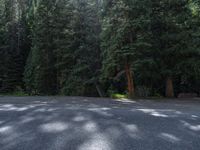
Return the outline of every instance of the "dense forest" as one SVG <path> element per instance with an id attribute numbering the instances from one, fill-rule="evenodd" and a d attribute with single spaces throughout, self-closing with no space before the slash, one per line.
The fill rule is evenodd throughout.
<path id="1" fill-rule="evenodd" d="M 126 94 L 130 97 L 140 97 L 159 96 L 174 97 L 181 93 L 200 93 L 200 0 L 0 0 L 0 93 L 12 93 L 18 91 L 22 91 L 31 95 L 68 95 L 91 96 L 109 96 L 115 93 Z"/>

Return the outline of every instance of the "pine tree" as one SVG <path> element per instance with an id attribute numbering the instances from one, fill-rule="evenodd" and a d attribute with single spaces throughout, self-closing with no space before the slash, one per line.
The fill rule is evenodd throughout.
<path id="1" fill-rule="evenodd" d="M 70 48 L 73 50 L 72 55 L 73 60 L 71 63 L 71 69 L 69 69 L 69 75 L 66 80 L 66 82 L 63 90 L 66 94 L 71 95 L 94 95 L 98 91 L 100 96 L 102 93 L 99 87 L 98 82 L 98 75 L 100 67 L 100 51 L 99 42 L 100 27 L 100 23 L 98 17 L 98 10 L 95 9 L 95 7 L 91 7 L 96 3 L 93 1 L 84 0 L 80 1 L 78 0 L 74 2 L 75 10 L 74 14 L 73 31 L 74 32 L 73 36 L 73 40 Z M 93 89 L 95 89 L 96 86 L 97 91 Z"/>
<path id="2" fill-rule="evenodd" d="M 200 93 L 200 59 L 200 0 L 162 0 L 158 1 L 140 0 L 67 0 L 2 0 L 0 3 L 0 92 L 12 92 L 25 89 L 30 94 L 50 95 L 55 94 L 93 96 L 103 96 L 105 95 L 101 87 L 109 94 L 113 87 L 115 91 L 111 92 L 127 93 L 131 97 L 140 95 L 138 91 L 142 87 L 153 95 L 165 95 L 168 97 L 173 97 L 179 93 L 184 92 L 191 92 Z"/>
<path id="3" fill-rule="evenodd" d="M 5 9 L 4 5 L 5 7 L 4 1 L 1 1 L 0 4 L 0 21 L 1 19 L 0 24 L 0 89 L 2 89 L 2 84 L 4 77 L 4 73 L 5 69 L 4 62 L 5 57 L 4 56 L 6 46 L 5 43 L 5 24 L 4 26 L 5 21 L 4 18 L 5 20 L 4 13 Z"/>
<path id="4" fill-rule="evenodd" d="M 190 41 L 194 38 L 191 35 L 193 29 L 190 24 L 192 22 L 191 17 L 192 19 L 191 13 L 188 8 L 188 1 L 184 1 L 180 0 L 179 1 L 165 0 L 159 1 L 153 2 L 152 7 L 152 25 L 153 43 L 153 47 L 157 56 L 156 61 L 160 67 L 160 72 L 161 76 L 165 79 L 166 83 L 166 90 L 165 95 L 168 97 L 174 97 L 174 86 L 173 82 L 176 77 L 176 72 L 178 72 L 177 68 L 182 62 L 193 56 L 189 54 L 195 53 L 192 45 L 190 45 Z"/>
<path id="5" fill-rule="evenodd" d="M 26 87 L 29 89 L 33 89 L 32 91 L 28 90 L 31 92 L 38 94 L 55 94 L 56 80 L 56 73 L 54 63 L 55 65 L 55 57 L 53 52 L 54 48 L 52 30 L 54 29 L 53 24 L 52 11 L 54 10 L 55 4 L 56 1 L 53 1 L 49 2 L 45 0 L 41 0 L 38 5 L 37 10 L 35 14 L 33 27 L 32 34 L 33 32 L 32 39 L 32 45 L 33 45 L 27 62 L 28 62 L 26 67 L 25 76 Z"/>
<path id="6" fill-rule="evenodd" d="M 23 74 L 26 56 L 28 52 L 28 45 L 26 41 L 26 33 L 27 33 L 25 29 L 26 24 L 26 20 L 25 16 L 26 12 L 26 5 L 24 2 L 13 0 L 7 0 L 9 1 L 4 1 L 3 5 L 4 9 L 2 23 L 3 23 L 2 30 L 3 47 L 1 51 L 3 59 L 2 65 L 4 69 L 1 76 L 3 77 L 2 82 L 1 91 L 6 92 L 12 92 L 17 89 L 23 87 L 22 76 Z"/>
<path id="7" fill-rule="evenodd" d="M 73 30 L 74 8 L 73 4 L 68 0 L 64 0 L 57 2 L 57 3 L 53 13 L 54 30 L 52 30 L 54 47 L 54 53 L 56 56 L 56 60 L 55 64 L 57 76 L 57 92 L 64 95 L 63 90 L 64 86 L 67 79 L 69 75 L 69 73 L 73 64 L 74 59 L 73 54 L 73 50 L 71 47 L 73 39 L 73 34 L 74 34 Z"/>
<path id="8" fill-rule="evenodd" d="M 125 71 L 128 89 L 128 93 L 129 97 L 135 96 L 135 89 L 133 73 L 134 64 L 136 55 L 140 49 L 144 49 L 145 46 L 149 47 L 149 44 L 145 42 L 145 25 L 148 21 L 148 16 L 149 12 L 148 7 L 148 1 L 126 1 L 122 0 L 114 1 L 110 0 L 105 7 L 105 16 L 103 20 L 103 26 L 102 41 L 103 39 L 102 48 L 104 49 L 103 56 L 104 57 L 103 64 L 103 72 L 107 77 L 111 77 L 118 76 L 121 72 Z"/>

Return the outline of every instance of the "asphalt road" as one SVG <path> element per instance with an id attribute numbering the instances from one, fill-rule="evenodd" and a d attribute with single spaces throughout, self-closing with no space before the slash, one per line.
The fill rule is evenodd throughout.
<path id="1" fill-rule="evenodd" d="M 146 101 L 142 100 L 136 101 L 130 101 L 126 100 L 120 101 L 116 101 L 109 99 L 86 98 L 76 97 L 0 97 L 0 150 L 200 150 L 200 101 L 196 100 L 179 101 L 175 100 L 162 102 L 154 101 Z"/>

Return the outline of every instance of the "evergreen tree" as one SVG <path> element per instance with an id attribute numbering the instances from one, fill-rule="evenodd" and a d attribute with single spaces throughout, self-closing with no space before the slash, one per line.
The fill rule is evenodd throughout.
<path id="1" fill-rule="evenodd" d="M 26 67 L 25 76 L 26 87 L 32 91 L 29 92 L 32 92 L 36 94 L 55 94 L 56 84 L 56 72 L 54 64 L 55 64 L 54 48 L 52 30 L 54 29 L 53 24 L 53 17 L 52 13 L 55 8 L 55 5 L 56 1 L 52 1 L 50 2 L 45 0 L 41 0 L 38 5 L 37 10 L 35 14 L 33 27 L 32 32 L 32 46 L 31 51 L 29 55 L 28 62 Z"/>
<path id="2" fill-rule="evenodd" d="M 5 8 L 4 5 L 5 7 L 4 1 L 1 1 L 0 4 L 0 21 L 1 19 L 0 24 L 0 89 L 2 89 L 2 85 L 4 77 L 4 73 L 3 73 L 5 70 L 5 68 L 4 64 L 5 60 L 3 59 L 5 59 L 4 55 L 6 46 L 5 43 L 5 24 L 4 26 L 5 21 L 4 12 L 5 12 Z"/>
<path id="3" fill-rule="evenodd" d="M 84 0 L 78 0 L 74 2 L 75 10 L 74 14 L 73 31 L 74 32 L 73 36 L 73 40 L 71 44 L 71 48 L 73 51 L 73 57 L 72 55 L 73 60 L 70 65 L 71 69 L 69 71 L 69 75 L 67 78 L 64 88 L 65 93 L 69 95 L 94 95 L 98 90 L 99 94 L 99 95 L 103 95 L 100 88 L 98 84 L 98 75 L 100 67 L 100 49 L 99 45 L 100 23 L 98 17 L 98 10 L 97 8 L 92 6 L 97 6 L 95 2 L 94 1 Z M 97 90 L 93 90 L 95 89 L 95 86 Z"/>
<path id="4" fill-rule="evenodd" d="M 145 27 L 148 20 L 148 16 L 149 12 L 148 5 L 149 5 L 148 1 L 129 1 L 121 0 L 115 1 L 109 0 L 111 1 L 107 1 L 107 5 L 105 7 L 105 16 L 103 20 L 102 47 L 104 49 L 103 56 L 104 60 L 103 61 L 103 73 L 108 77 L 112 77 L 112 78 L 125 71 L 128 88 L 128 93 L 130 97 L 135 96 L 135 87 L 134 83 L 133 70 L 136 59 L 136 55 L 138 55 L 138 51 L 150 46 L 148 42 L 147 44 L 144 39 L 147 33 L 145 33 L 146 27 Z"/>
<path id="5" fill-rule="evenodd" d="M 68 0 L 63 0 L 58 2 L 57 2 L 53 15 L 54 21 L 53 19 L 54 25 L 54 29 L 52 30 L 54 47 L 54 53 L 56 56 L 56 60 L 55 64 L 57 75 L 57 92 L 61 94 L 65 94 L 63 90 L 65 86 L 66 81 L 69 76 L 71 68 L 73 64 L 74 60 L 72 45 L 74 32 L 73 29 L 74 9 L 74 7 L 72 3 Z"/>
<path id="6" fill-rule="evenodd" d="M 44 0 L 0 0 L 0 92 L 4 92 L 8 93 L 25 89 L 30 94 L 50 95 L 57 94 L 72 95 L 95 96 L 104 96 L 104 89 L 107 95 L 111 92 L 128 93 L 129 97 L 144 95 L 165 95 L 168 97 L 173 97 L 183 92 L 191 92 L 200 93 L 200 43 L 200 0 L 162 0 L 158 1 L 140 0 L 56 0 L 49 1 Z M 140 89 L 149 94 L 141 94 Z"/>
<path id="7" fill-rule="evenodd" d="M 177 66 L 180 66 L 182 63 L 195 55 L 196 51 L 193 46 L 189 43 L 192 42 L 193 38 L 191 34 L 193 29 L 191 25 L 192 21 L 191 11 L 188 8 L 189 1 L 183 0 L 174 1 L 170 0 L 164 0 L 160 1 L 156 1 L 152 3 L 152 23 L 153 47 L 154 51 L 155 49 L 156 56 L 155 60 L 159 66 L 161 75 L 166 82 L 166 90 L 165 95 L 168 97 L 174 97 L 174 87 L 173 82 L 176 78 Z M 181 67 L 185 68 L 184 66 Z"/>
<path id="8" fill-rule="evenodd" d="M 3 3 L 4 7 L 3 18 L 1 23 L 3 23 L 2 31 L 3 47 L 1 51 L 3 59 L 2 66 L 5 68 L 2 72 L 2 82 L 1 91 L 4 92 L 11 92 L 17 89 L 18 88 L 22 88 L 23 84 L 22 79 L 24 68 L 26 56 L 27 55 L 29 46 L 28 45 L 29 42 L 25 41 L 26 39 L 26 27 L 25 29 L 26 23 L 26 5 L 24 2 L 13 0 L 8 0 Z"/>

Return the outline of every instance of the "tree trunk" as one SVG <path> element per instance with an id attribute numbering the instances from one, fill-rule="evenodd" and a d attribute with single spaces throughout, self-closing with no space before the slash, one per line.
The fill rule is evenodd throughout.
<path id="1" fill-rule="evenodd" d="M 133 78 L 133 74 L 131 70 L 131 67 L 128 60 L 129 60 L 127 56 L 125 67 L 126 74 L 128 87 L 128 94 L 129 98 L 133 98 L 135 95 L 135 90 Z M 134 34 L 133 34 L 134 32 L 132 28 L 129 33 L 129 38 L 130 42 L 129 40 L 130 43 L 134 43 Z M 126 17 L 129 18 L 128 15 L 128 13 Z"/>
<path id="2" fill-rule="evenodd" d="M 127 62 L 125 68 L 127 81 L 128 91 L 128 95 L 130 98 L 135 96 L 135 92 L 133 79 L 133 75 L 129 64 Z"/>
<path id="3" fill-rule="evenodd" d="M 166 81 L 166 97 L 170 97 L 168 98 L 173 97 L 174 97 L 174 92 L 173 81 L 171 77 L 168 77 Z"/>
<path id="4" fill-rule="evenodd" d="M 100 85 L 96 82 L 95 81 L 95 86 L 98 93 L 100 97 L 104 97 L 105 95 L 104 91 L 101 89 Z"/>

